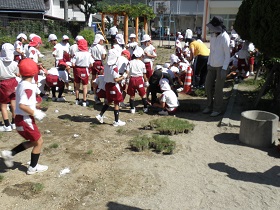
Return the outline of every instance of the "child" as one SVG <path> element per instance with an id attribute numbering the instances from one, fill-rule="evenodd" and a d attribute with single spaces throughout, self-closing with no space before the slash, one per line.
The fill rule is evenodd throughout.
<path id="1" fill-rule="evenodd" d="M 119 119 L 119 103 L 123 101 L 122 95 L 118 82 L 119 82 L 127 77 L 127 74 L 122 74 L 124 75 L 120 76 L 116 64 L 118 57 L 118 52 L 114 49 L 110 49 L 112 50 L 109 50 L 107 63 L 104 69 L 104 79 L 106 83 L 105 87 L 106 91 L 106 97 L 107 101 L 103 106 L 101 111 L 100 114 L 96 116 L 97 120 L 102 124 L 103 122 L 104 114 L 109 107 L 109 106 L 113 101 L 114 103 L 114 113 L 115 121 L 113 122 L 113 126 L 117 127 L 118 126 L 124 126 L 126 123 L 120 120 Z"/>
<path id="2" fill-rule="evenodd" d="M 144 55 L 143 62 L 145 63 L 146 71 L 146 75 L 148 79 L 150 78 L 153 73 L 153 61 L 157 56 L 155 48 L 151 43 L 151 39 L 149 35 L 146 34 L 142 37 L 144 38 L 140 41 L 143 43 L 141 47 L 142 47 L 144 51 Z"/>
<path id="3" fill-rule="evenodd" d="M 17 80 L 16 79 L 16 74 L 18 74 L 18 66 L 17 68 L 18 63 L 14 61 L 14 47 L 11 43 L 6 43 L 2 45 L 2 47 L 0 61 L 0 102 L 2 117 L 4 121 L 4 125 L 0 127 L 0 131 L 3 132 L 8 132 L 13 130 L 11 129 L 15 129 L 15 95 L 15 90 L 18 84 Z M 8 112 L 7 109 L 8 103 L 11 103 L 12 120 L 10 125 L 8 116 Z"/>
<path id="4" fill-rule="evenodd" d="M 55 59 L 55 66 L 57 66 L 59 60 L 63 59 L 64 52 L 64 48 L 59 42 L 58 44 L 57 37 L 55 34 L 50 34 L 48 38 L 48 42 L 49 42 L 54 46 L 52 54 Z"/>
<path id="5" fill-rule="evenodd" d="M 65 83 L 66 82 L 68 81 L 68 74 L 66 69 L 69 68 L 65 62 L 63 61 L 65 60 L 60 60 L 57 68 L 54 67 L 47 71 L 46 82 L 47 85 L 51 88 L 52 94 L 52 101 L 63 102 L 67 101 L 66 100 L 62 95 L 64 91 Z M 58 93 L 58 98 L 56 98 L 56 88 L 58 88 L 59 94 Z"/>
<path id="6" fill-rule="evenodd" d="M 131 110 L 130 110 L 134 115 L 135 111 L 134 100 L 136 91 L 137 91 L 142 99 L 142 101 L 144 106 L 143 110 L 145 114 L 146 113 L 148 112 L 148 103 L 147 101 L 145 87 L 149 87 L 149 83 L 148 80 L 146 76 L 146 70 L 145 65 L 141 60 L 144 54 L 144 52 L 142 48 L 137 46 L 133 53 L 135 57 L 135 59 L 129 62 L 128 66 L 127 67 L 127 71 L 130 78 L 129 81 L 127 94 L 131 96 L 129 101 Z"/>
<path id="7" fill-rule="evenodd" d="M 158 107 L 163 109 L 162 111 L 158 112 L 159 115 L 163 115 L 174 114 L 176 110 L 179 105 L 178 99 L 174 92 L 172 91 L 168 80 L 166 79 L 161 79 L 160 82 L 160 87 L 163 92 L 159 100 L 159 103 L 154 103 L 153 106 Z"/>
<path id="8" fill-rule="evenodd" d="M 112 49 L 115 49 L 117 53 L 118 58 L 121 54 L 121 53 L 124 49 L 124 43 L 125 45 L 124 40 L 124 39 L 122 34 L 118 34 L 115 36 L 114 45 L 113 44 Z"/>
<path id="9" fill-rule="evenodd" d="M 48 166 L 38 164 L 38 160 L 42 149 L 43 141 L 39 129 L 35 123 L 35 119 L 41 120 L 45 117 L 45 113 L 40 110 L 36 109 L 36 85 L 32 83 L 33 76 L 38 72 L 38 66 L 32 59 L 26 58 L 21 61 L 19 65 L 19 70 L 22 77 L 22 81 L 18 85 L 16 92 L 16 107 L 15 114 L 16 112 L 15 122 L 18 133 L 24 138 L 28 141 L 21 143 L 10 151 L 5 150 L 1 152 L 1 154 L 7 167 L 13 167 L 13 157 L 17 154 L 31 147 L 33 147 L 31 154 L 31 161 L 27 171 L 28 175 L 34 174 L 38 172 L 43 172 L 47 170 Z"/>
<path id="10" fill-rule="evenodd" d="M 97 105 L 103 103 L 99 100 L 102 98 L 104 98 L 104 102 L 106 102 L 106 92 L 105 87 L 106 83 L 104 79 L 103 70 L 100 70 L 100 74 L 101 74 L 103 75 L 98 75 L 94 81 L 93 82 L 93 87 L 94 93 L 96 97 L 95 100 L 95 104 Z"/>
<path id="11" fill-rule="evenodd" d="M 24 53 L 23 43 L 27 41 L 27 36 L 25 34 L 21 33 L 17 36 L 17 40 L 14 44 L 14 51 L 15 49 L 14 56 L 14 61 L 18 62 L 25 57 L 25 51 Z"/>
<path id="12" fill-rule="evenodd" d="M 130 39 L 130 44 L 129 42 L 126 46 L 127 49 L 130 53 L 130 55 L 133 55 L 133 52 L 138 45 L 138 42 L 136 42 L 136 35 L 132 33 L 132 35 L 131 33 L 129 37 Z"/>
<path id="13" fill-rule="evenodd" d="M 82 104 L 84 107 L 88 105 L 86 100 L 87 96 L 87 87 L 89 79 L 89 68 L 93 67 L 94 60 L 91 55 L 88 51 L 88 44 L 86 40 L 85 39 L 81 39 L 77 42 L 79 51 L 75 53 L 74 57 L 72 59 L 72 64 L 74 71 L 75 92 L 76 96 L 76 105 L 80 104 L 79 103 L 79 97 L 80 83 L 82 83 L 83 89 L 83 104 Z"/>
<path id="14" fill-rule="evenodd" d="M 182 47 L 181 42 L 183 41 L 183 37 L 182 35 L 178 35 L 178 37 L 175 43 L 175 51 L 176 57 L 177 55 L 179 59 L 183 62 L 184 62 L 186 61 L 183 55 Z"/>
<path id="15" fill-rule="evenodd" d="M 102 61 L 105 60 L 107 54 L 106 50 L 103 45 L 104 43 L 104 37 L 101 35 L 96 33 L 94 41 L 90 49 L 91 56 L 92 56 L 95 62 L 94 61 L 93 66 L 91 69 L 92 74 L 91 85 L 91 91 L 89 92 L 93 92 L 93 81 L 96 79 L 97 75 L 101 75 L 100 71 L 104 68 L 103 65 Z M 102 73 L 103 75 L 103 70 Z"/>

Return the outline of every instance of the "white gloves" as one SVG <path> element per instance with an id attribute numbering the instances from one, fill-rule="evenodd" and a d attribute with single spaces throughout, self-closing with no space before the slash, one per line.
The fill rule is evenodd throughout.
<path id="1" fill-rule="evenodd" d="M 125 71 L 122 76 L 123 76 L 124 79 L 126 79 L 128 75 Z"/>
<path id="2" fill-rule="evenodd" d="M 221 79 L 224 80 L 226 79 L 227 74 L 227 70 L 222 69 L 221 72 Z"/>
<path id="3" fill-rule="evenodd" d="M 44 112 L 38 109 L 37 108 L 34 112 L 33 116 L 38 120 L 41 121 L 46 115 Z"/>
<path id="4" fill-rule="evenodd" d="M 146 82 L 144 82 L 144 87 L 149 87 L 149 85 L 150 85 L 148 81 Z"/>

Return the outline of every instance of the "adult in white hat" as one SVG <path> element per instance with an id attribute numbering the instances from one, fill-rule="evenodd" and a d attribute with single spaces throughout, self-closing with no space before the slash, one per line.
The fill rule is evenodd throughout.
<path id="1" fill-rule="evenodd" d="M 146 75 L 148 79 L 150 78 L 153 73 L 153 62 L 154 60 L 157 56 L 155 47 L 154 47 L 151 42 L 151 38 L 148 34 L 144 34 L 142 40 L 141 39 L 142 46 L 140 47 L 142 47 L 144 51 L 144 55 L 143 62 L 145 63 L 146 71 Z"/>
<path id="2" fill-rule="evenodd" d="M 103 62 L 106 58 L 107 53 L 105 48 L 103 44 L 104 44 L 105 39 L 104 38 L 101 34 L 96 34 L 95 37 L 94 41 L 92 45 L 89 50 L 95 62 L 94 61 L 93 66 L 91 69 L 92 74 L 91 83 L 91 88 L 90 93 L 93 94 L 94 89 L 93 91 L 94 86 L 93 85 L 93 81 L 96 79 L 97 75 L 103 74 L 102 70 L 104 69 Z M 98 101 L 96 97 L 95 96 L 95 101 Z"/>
<path id="3" fill-rule="evenodd" d="M 111 48 L 112 48 L 115 42 L 116 41 L 114 41 L 117 34 L 118 34 L 118 30 L 116 25 L 114 25 L 109 29 L 108 33 L 109 31 L 109 35 L 111 35 Z"/>
<path id="4" fill-rule="evenodd" d="M 20 33 L 16 38 L 17 38 L 16 42 L 14 44 L 14 60 L 18 62 L 25 57 L 24 45 L 25 44 L 23 43 L 27 41 L 27 37 L 24 33 Z"/>
<path id="5" fill-rule="evenodd" d="M 2 47 L 0 61 L 0 101 L 1 111 L 2 117 L 4 121 L 4 125 L 0 127 L 0 132 L 3 132 L 12 131 L 12 129 L 15 129 L 15 90 L 16 88 L 18 83 L 16 79 L 16 75 L 17 75 L 19 71 L 18 68 L 18 63 L 14 61 L 14 47 L 11 43 L 6 43 L 2 45 Z M 12 104 L 11 105 L 12 119 L 11 123 L 10 123 L 7 110 L 8 103 Z"/>
<path id="6" fill-rule="evenodd" d="M 115 121 L 113 122 L 113 126 L 117 127 L 118 126 L 124 126 L 126 123 L 120 120 L 119 117 L 119 103 L 123 101 L 122 92 L 121 94 L 119 83 L 121 80 L 125 79 L 127 75 L 126 74 L 120 75 L 116 63 L 118 59 L 118 52 L 114 49 L 110 49 L 108 55 L 107 63 L 104 68 L 104 80 L 106 83 L 105 87 L 106 93 L 106 97 L 107 101 L 103 106 L 101 111 L 99 115 L 96 116 L 97 120 L 102 124 L 104 121 L 104 114 L 109 107 L 110 104 L 114 103 L 114 113 Z"/>
<path id="7" fill-rule="evenodd" d="M 210 22 L 206 25 L 212 33 L 210 40 L 210 54 L 208 60 L 208 69 L 205 86 L 206 90 L 207 100 L 207 107 L 202 112 L 206 114 L 211 112 L 210 117 L 215 117 L 221 114 L 223 110 L 222 111 L 223 105 L 223 89 L 225 80 L 227 75 L 227 71 L 229 63 L 230 57 L 230 38 L 226 31 L 226 27 L 223 24 L 223 18 L 219 16 L 214 16 Z"/>

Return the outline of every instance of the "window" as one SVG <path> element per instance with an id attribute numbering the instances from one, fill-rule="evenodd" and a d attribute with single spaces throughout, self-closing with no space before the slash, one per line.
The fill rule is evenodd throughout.
<path id="1" fill-rule="evenodd" d="M 64 1 L 60 1 L 60 8 L 64 8 Z"/>
<path id="2" fill-rule="evenodd" d="M 80 9 L 76 6 L 72 4 L 69 4 L 68 7 L 68 9 L 72 9 L 74 11 L 80 11 Z M 60 8 L 63 9 L 64 9 L 64 1 L 60 1 Z"/>

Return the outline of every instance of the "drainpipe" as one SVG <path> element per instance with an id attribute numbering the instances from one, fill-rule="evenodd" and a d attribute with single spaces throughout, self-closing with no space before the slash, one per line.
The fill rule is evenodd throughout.
<path id="1" fill-rule="evenodd" d="M 67 23 L 68 21 L 68 0 L 64 0 L 64 19 Z"/>
<path id="2" fill-rule="evenodd" d="M 205 0 L 204 3 L 204 12 L 203 21 L 203 25 L 202 32 L 203 40 L 206 41 L 206 26 L 208 18 L 209 6 L 209 0 Z"/>

